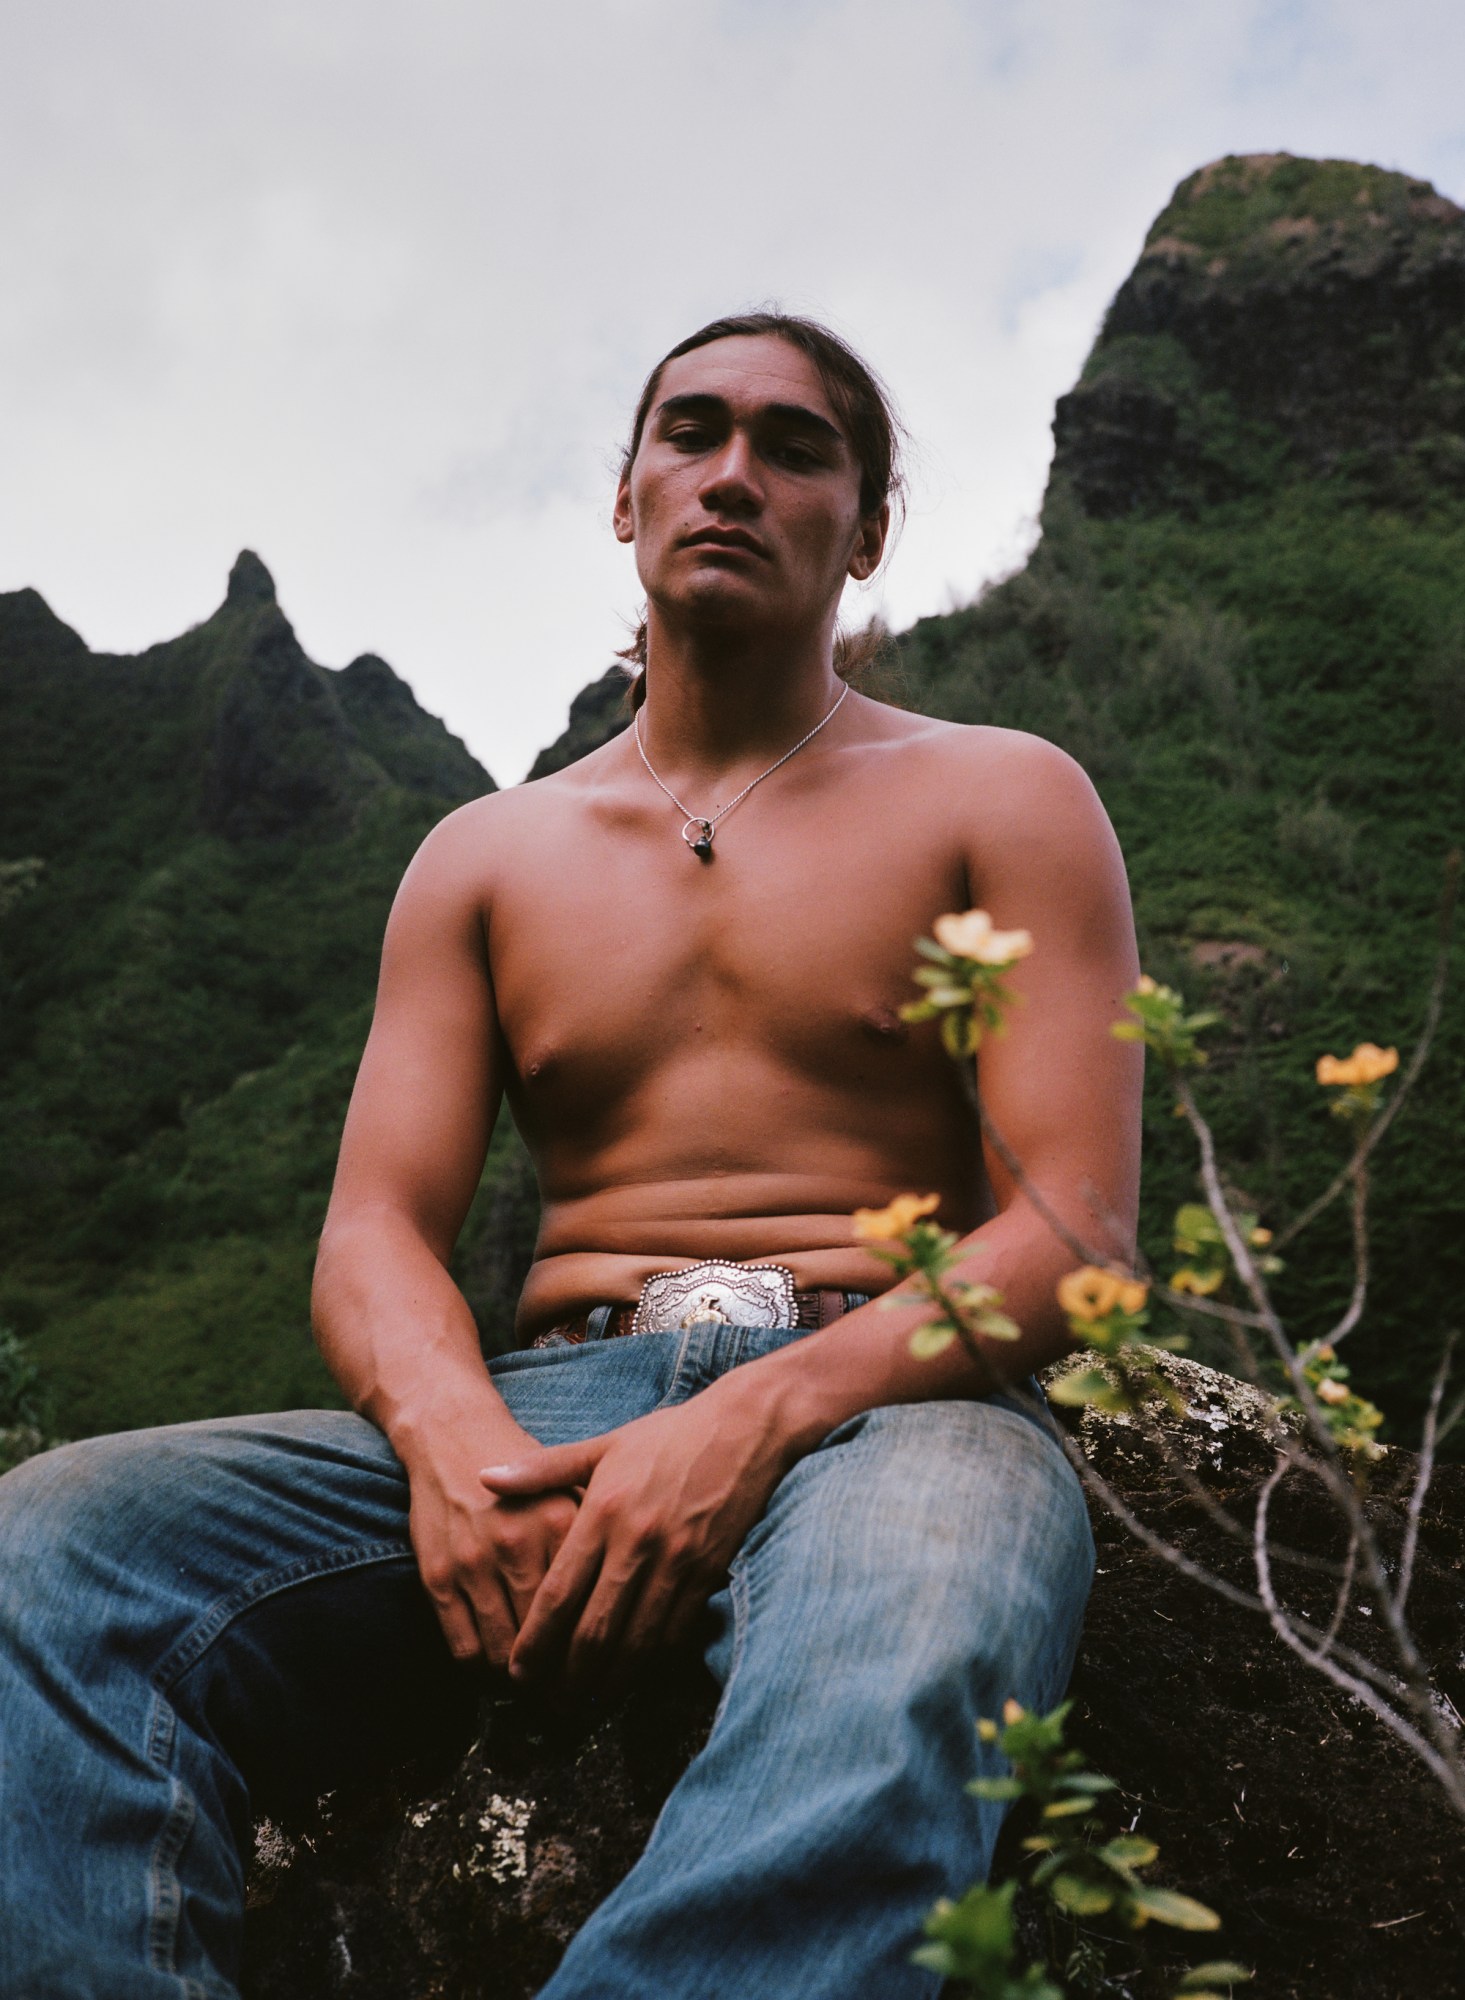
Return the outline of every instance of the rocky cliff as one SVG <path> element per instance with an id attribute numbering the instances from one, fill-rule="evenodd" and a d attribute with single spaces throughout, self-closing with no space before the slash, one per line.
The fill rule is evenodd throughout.
<path id="1" fill-rule="evenodd" d="M 1087 512 L 1106 518 L 1153 506 L 1206 507 L 1291 478 L 1325 476 L 1385 504 L 1414 504 L 1441 490 L 1465 494 L 1465 212 L 1424 182 L 1369 166 L 1275 155 L 1227 157 L 1186 178 L 1153 225 L 1136 267 L 1114 298 L 1078 385 L 1056 405 L 1054 475 L 1070 482 Z"/>

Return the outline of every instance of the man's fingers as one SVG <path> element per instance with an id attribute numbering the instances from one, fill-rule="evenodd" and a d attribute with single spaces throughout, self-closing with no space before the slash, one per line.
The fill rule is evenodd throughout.
<path id="1" fill-rule="evenodd" d="M 453 1591 L 442 1596 L 433 1595 L 431 1601 L 450 1652 L 457 1660 L 470 1660 L 480 1656 L 483 1650 L 476 1621 L 466 1601 Z"/>
<path id="2" fill-rule="evenodd" d="M 507 1667 L 516 1638 L 517 1620 L 506 1593 L 497 1580 L 476 1583 L 474 1595 L 470 1601 L 472 1615 L 484 1655 L 493 1666 Z"/>
<path id="3" fill-rule="evenodd" d="M 586 1486 L 610 1441 L 610 1434 L 572 1444 L 543 1448 L 514 1462 L 485 1467 L 479 1475 L 484 1485 L 506 1495 L 518 1495 Z"/>
<path id="4" fill-rule="evenodd" d="M 518 1679 L 539 1673 L 565 1652 L 581 1610 L 596 1584 L 605 1552 L 599 1536 L 585 1526 L 586 1516 L 581 1513 L 549 1567 L 520 1628 L 509 1661 L 510 1672 Z"/>
<path id="5" fill-rule="evenodd" d="M 565 1659 L 564 1681 L 571 1693 L 580 1694 L 596 1690 L 619 1691 L 633 1649 L 627 1646 L 627 1636 L 638 1620 L 638 1609 L 644 1599 L 641 1574 L 611 1576 L 607 1568 L 602 1568 L 597 1583 L 576 1620 Z"/>

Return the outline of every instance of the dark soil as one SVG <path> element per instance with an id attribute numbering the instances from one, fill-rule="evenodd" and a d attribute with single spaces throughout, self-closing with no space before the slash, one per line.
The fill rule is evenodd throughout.
<path id="1" fill-rule="evenodd" d="M 1447 1807 L 1438 1784 L 1362 1705 L 1284 1649 L 1262 1617 L 1231 1606 L 1151 1556 L 1111 1515 L 1095 1517 L 1099 1571 L 1072 1691 L 1076 1704 L 1070 1735 L 1121 1787 L 1115 1819 L 1148 1835 L 1162 1850 L 1154 1875 L 1210 1904 L 1225 1920 L 1218 1938 L 1189 1939 L 1193 1960 L 1223 1953 L 1255 1968 L 1254 2000 L 1455 2000 L 1465 1993 L 1465 1824 Z M 1465 1470 L 1449 1466 L 1437 1472 L 1424 1515 L 1409 1617 L 1446 1699 L 1465 1712 Z M 1253 1583 L 1248 1550 L 1228 1541 L 1159 1471 L 1152 1452 L 1116 1429 L 1091 1454 L 1108 1477 L 1131 1497 L 1147 1493 L 1142 1516 L 1187 1552 L 1242 1585 Z M 1338 1519 L 1317 1481 L 1292 1474 L 1273 1501 L 1274 1539 L 1316 1554 L 1342 1554 Z M 1370 1511 L 1387 1553 L 1397 1548 L 1415 1460 L 1397 1451 L 1372 1475 Z M 1270 1467 L 1270 1453 L 1255 1439 L 1228 1445 L 1229 1466 L 1206 1484 L 1249 1525 L 1258 1480 Z M 1325 1578 L 1279 1570 L 1284 1601 L 1328 1623 L 1333 1590 Z M 1381 1660 L 1377 1621 L 1354 1611 L 1343 1624 L 1342 1639 Z M 1141 1980 L 1097 1990 L 1169 1993 L 1171 1985 Z"/>

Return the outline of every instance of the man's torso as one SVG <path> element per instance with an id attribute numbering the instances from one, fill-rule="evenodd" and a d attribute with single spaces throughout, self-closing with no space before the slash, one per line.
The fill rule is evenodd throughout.
<path id="1" fill-rule="evenodd" d="M 938 1192 L 953 1227 L 972 1228 L 991 1210 L 970 1103 L 932 1031 L 903 1024 L 898 1010 L 912 998 L 913 941 L 939 914 L 971 903 L 973 798 L 984 770 L 1001 771 L 1004 732 L 956 728 L 863 703 L 857 728 L 780 773 L 720 825 L 713 860 L 700 862 L 680 838 L 681 817 L 651 783 L 624 738 L 559 776 L 485 802 L 481 899 L 511 1107 L 536 1161 L 544 1204 L 540 1240 L 519 1316 L 527 1334 L 600 1300 L 634 1299 L 646 1275 L 683 1260 L 778 1258 L 804 1287 L 882 1288 L 889 1272 L 852 1243 L 848 1213 L 905 1187 Z"/>

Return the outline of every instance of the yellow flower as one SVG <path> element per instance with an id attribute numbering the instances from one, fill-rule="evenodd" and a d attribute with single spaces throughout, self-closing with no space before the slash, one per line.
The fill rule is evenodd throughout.
<path id="1" fill-rule="evenodd" d="M 1313 1358 L 1319 1362 L 1330 1363 L 1336 1359 L 1335 1349 L 1330 1345 L 1323 1345 L 1314 1350 Z"/>
<path id="2" fill-rule="evenodd" d="M 1189 1293 L 1196 1296 L 1208 1296 L 1218 1290 L 1225 1276 L 1224 1269 L 1220 1268 L 1205 1272 L 1199 1272 L 1189 1267 L 1182 1267 L 1173 1274 L 1170 1281 L 1170 1287 L 1173 1291 Z"/>
<path id="3" fill-rule="evenodd" d="M 1144 1307 L 1148 1286 L 1142 1281 L 1122 1278 L 1111 1272 L 1092 1266 L 1084 1266 L 1066 1275 L 1058 1284 L 1057 1295 L 1060 1305 L 1069 1317 L 1093 1322 L 1107 1316 L 1117 1308 L 1128 1314 L 1136 1313 Z"/>
<path id="4" fill-rule="evenodd" d="M 975 909 L 960 914 L 950 913 L 937 918 L 932 928 L 936 941 L 953 957 L 969 959 L 989 966 L 1003 966 L 1030 954 L 1033 948 L 1032 936 L 1026 930 L 1000 931 L 994 929 L 990 915 L 985 910 Z"/>
<path id="5" fill-rule="evenodd" d="M 1250 1233 L 1249 1242 L 1256 1247 L 1267 1247 L 1273 1240 L 1273 1232 L 1267 1228 L 1259 1226 L 1254 1228 Z"/>
<path id="6" fill-rule="evenodd" d="M 1155 994 L 1159 989 L 1156 981 L 1149 974 L 1141 974 L 1137 981 L 1134 989 L 1135 993 L 1146 996 Z"/>
<path id="7" fill-rule="evenodd" d="M 1364 1043 L 1356 1046 L 1350 1058 L 1340 1059 L 1328 1054 L 1318 1059 L 1316 1066 L 1316 1079 L 1321 1085 L 1359 1086 L 1378 1082 L 1395 1071 L 1399 1061 L 1397 1047 L 1383 1049 L 1371 1043 Z"/>
<path id="8" fill-rule="evenodd" d="M 855 1235 L 860 1240 L 870 1242 L 900 1240 L 919 1219 L 934 1212 L 938 1208 L 940 1197 L 935 1194 L 919 1197 L 912 1194 L 897 1195 L 885 1209 L 856 1209 L 851 1218 Z"/>
<path id="9" fill-rule="evenodd" d="M 1004 1704 L 1002 1714 L 1003 1722 L 1009 1727 L 1023 1720 L 1026 1712 L 1022 1706 L 1014 1698 L 1008 1698 Z"/>
<path id="10" fill-rule="evenodd" d="M 1319 1399 L 1328 1404 L 1336 1406 L 1346 1403 L 1349 1399 L 1351 1393 L 1344 1383 L 1333 1378 L 1324 1378 L 1315 1385 L 1315 1392 Z"/>

